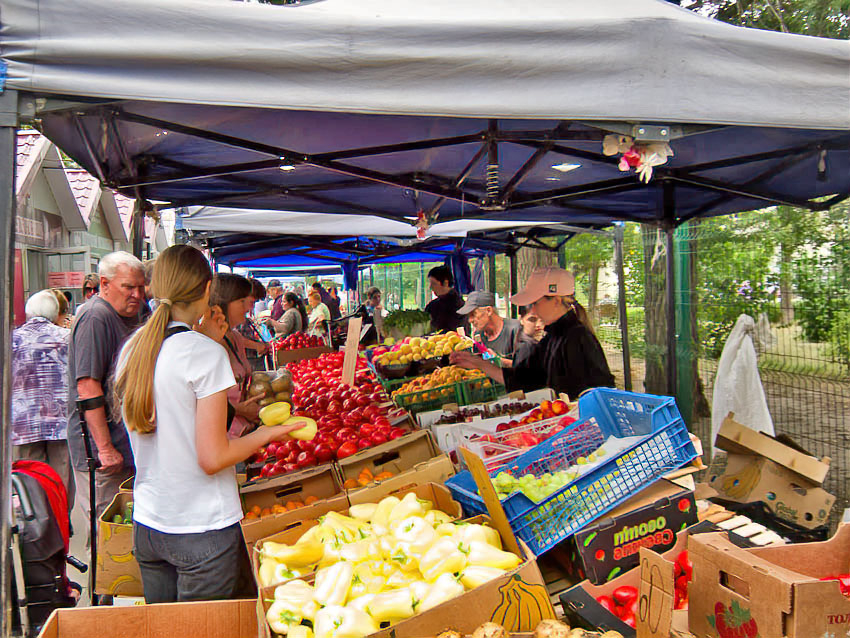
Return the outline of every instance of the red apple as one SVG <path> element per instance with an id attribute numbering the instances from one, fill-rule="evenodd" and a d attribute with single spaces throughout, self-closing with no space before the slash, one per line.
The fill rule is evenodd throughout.
<path id="1" fill-rule="evenodd" d="M 352 441 L 347 441 L 341 445 L 337 451 L 336 455 L 338 459 L 344 458 L 355 454 L 358 450 L 356 443 Z"/>
<path id="2" fill-rule="evenodd" d="M 389 439 L 388 435 L 381 430 L 375 430 L 369 437 L 373 445 L 378 445 L 384 443 L 386 443 Z"/>
<path id="3" fill-rule="evenodd" d="M 373 445 L 372 441 L 368 438 L 359 438 L 357 441 L 357 445 L 360 450 L 370 447 Z"/>
<path id="4" fill-rule="evenodd" d="M 316 446 L 314 453 L 318 463 L 325 463 L 329 462 L 333 460 L 335 456 L 335 451 L 329 445 L 325 444 L 320 444 Z"/>
<path id="5" fill-rule="evenodd" d="M 406 435 L 406 431 L 404 429 L 396 427 L 390 428 L 389 439 L 392 440 L 397 439 Z"/>
<path id="6" fill-rule="evenodd" d="M 296 462 L 299 468 L 304 468 L 314 466 L 317 464 L 317 457 L 311 452 L 306 451 L 302 451 L 298 456 Z"/>

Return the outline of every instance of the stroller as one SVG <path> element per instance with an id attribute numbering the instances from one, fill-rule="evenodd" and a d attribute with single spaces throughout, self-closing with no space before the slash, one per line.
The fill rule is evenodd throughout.
<path id="1" fill-rule="evenodd" d="M 13 542 L 12 548 L 15 577 L 13 581 L 13 630 L 25 636 L 36 636 L 53 609 L 76 606 L 81 587 L 67 578 L 66 562 L 81 572 L 88 571 L 86 565 L 68 554 L 70 537 L 70 519 L 68 511 L 66 489 L 58 474 L 47 464 L 39 461 L 20 460 L 13 463 L 12 474 L 13 520 L 12 525 Z"/>

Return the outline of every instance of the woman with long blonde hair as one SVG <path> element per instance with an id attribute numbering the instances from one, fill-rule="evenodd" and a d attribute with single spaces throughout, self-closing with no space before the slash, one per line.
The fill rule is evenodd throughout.
<path id="1" fill-rule="evenodd" d="M 241 592 L 247 562 L 239 524 L 242 514 L 234 467 L 270 441 L 282 439 L 293 427 L 264 427 L 236 440 L 227 438 L 227 391 L 235 382 L 226 351 L 219 343 L 191 327 L 212 321 L 208 295 L 213 274 L 205 257 L 198 250 L 182 244 L 165 249 L 153 268 L 152 291 L 159 304 L 145 325 L 132 336 L 119 355 L 115 389 L 129 433 L 137 471 L 134 486 L 134 552 L 141 569 L 145 598 L 148 603 L 232 598 Z"/>

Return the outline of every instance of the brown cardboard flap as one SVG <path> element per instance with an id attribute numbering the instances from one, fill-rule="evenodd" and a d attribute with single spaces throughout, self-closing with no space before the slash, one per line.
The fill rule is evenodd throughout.
<path id="1" fill-rule="evenodd" d="M 57 610 L 52 613 L 39 634 L 39 638 L 156 638 L 172 638 L 177 635 L 186 638 L 254 638 L 257 634 L 256 600 L 243 600 L 163 604 L 144 606 L 114 607 L 95 607 Z"/>
<path id="2" fill-rule="evenodd" d="M 341 478 L 341 485 L 347 479 L 356 479 L 363 469 L 369 469 L 374 476 L 385 471 L 389 471 L 397 475 L 410 469 L 439 455 L 440 451 L 429 431 L 416 431 L 399 438 L 362 451 L 338 461 L 337 465 Z"/>
<path id="3" fill-rule="evenodd" d="M 637 619 L 637 638 L 666 638 L 671 635 L 672 615 L 675 599 L 674 563 L 666 560 L 660 555 L 646 548 L 640 548 L 640 576 L 639 599 Z"/>
<path id="4" fill-rule="evenodd" d="M 308 496 L 313 496 L 320 500 L 326 499 L 341 493 L 342 489 L 331 464 L 326 464 L 319 466 L 267 479 L 261 479 L 251 484 L 242 486 L 240 490 L 243 506 L 243 511 L 248 511 L 255 505 L 263 508 L 292 501 L 304 501 Z"/>
<path id="5" fill-rule="evenodd" d="M 850 573 L 850 525 L 845 524 L 839 526 L 834 536 L 827 541 L 811 543 L 792 544 L 754 548 L 747 550 L 752 555 L 769 562 L 773 565 L 787 568 L 796 574 L 808 576 L 810 578 L 819 578 L 829 575 L 834 575 Z"/>
<path id="6" fill-rule="evenodd" d="M 822 484 L 829 469 L 829 459 L 820 460 L 812 456 L 805 454 L 783 444 L 769 436 L 751 429 L 735 421 L 731 412 L 723 421 L 716 437 L 715 446 L 728 452 L 742 454 L 752 454 L 763 456 L 784 467 L 798 474 L 802 477 L 818 485 Z"/>
<path id="7" fill-rule="evenodd" d="M 714 616 L 715 607 L 728 608 L 736 605 L 750 613 L 757 623 L 759 635 L 782 637 L 787 634 L 782 615 L 791 613 L 793 583 L 802 578 L 799 574 L 779 567 L 752 555 L 749 551 L 734 546 L 723 533 L 691 535 L 688 544 L 689 556 L 693 564 L 693 578 L 689 587 L 689 623 L 692 631 L 698 635 L 718 635 L 708 620 Z"/>

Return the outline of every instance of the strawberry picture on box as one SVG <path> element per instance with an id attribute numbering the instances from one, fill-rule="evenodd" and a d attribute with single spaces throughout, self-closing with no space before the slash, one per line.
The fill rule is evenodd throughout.
<path id="1" fill-rule="evenodd" d="M 722 602 L 715 602 L 714 615 L 708 617 L 709 624 L 716 629 L 719 638 L 755 638 L 759 636 L 758 628 L 756 622 L 752 617 L 749 609 L 744 608 L 734 599 L 729 607 L 725 606 Z"/>

